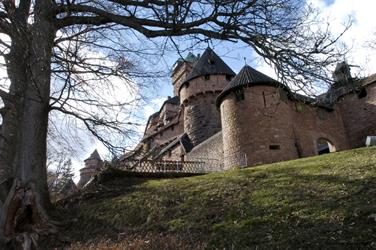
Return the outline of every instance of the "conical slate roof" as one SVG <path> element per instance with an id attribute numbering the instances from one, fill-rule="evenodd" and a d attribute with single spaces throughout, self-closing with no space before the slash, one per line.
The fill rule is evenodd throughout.
<path id="1" fill-rule="evenodd" d="M 268 76 L 262 73 L 247 65 L 245 65 L 241 70 L 223 90 L 219 95 L 217 98 L 216 103 L 219 108 L 219 106 L 223 98 L 236 89 L 243 87 L 258 85 L 262 85 L 281 86 L 287 88 L 286 86 L 281 84 L 275 80 Z"/>
<path id="2" fill-rule="evenodd" d="M 222 74 L 226 75 L 235 76 L 235 74 L 232 70 L 210 47 L 208 47 L 203 54 L 198 60 L 190 73 L 184 81 L 184 83 L 185 83 L 191 80 L 200 76 L 209 75 L 215 75 Z"/>
<path id="3" fill-rule="evenodd" d="M 89 157 L 90 158 L 88 158 L 84 161 L 95 159 L 100 161 L 102 160 L 99 154 L 96 149 L 95 149 Z"/>
<path id="4" fill-rule="evenodd" d="M 187 56 L 183 59 L 184 58 L 180 58 L 174 63 L 176 64 L 181 62 L 185 62 L 183 61 L 193 63 L 198 60 L 198 56 L 197 58 L 192 52 L 189 52 Z"/>

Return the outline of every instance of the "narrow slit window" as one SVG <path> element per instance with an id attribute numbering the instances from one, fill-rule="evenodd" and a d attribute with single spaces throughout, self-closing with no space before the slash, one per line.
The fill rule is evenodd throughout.
<path id="1" fill-rule="evenodd" d="M 269 145 L 269 149 L 272 150 L 280 150 L 280 145 L 272 144 L 274 145 Z"/>
<path id="2" fill-rule="evenodd" d="M 264 107 L 268 106 L 266 104 L 266 100 L 265 93 L 263 90 L 262 95 L 263 97 Z"/>

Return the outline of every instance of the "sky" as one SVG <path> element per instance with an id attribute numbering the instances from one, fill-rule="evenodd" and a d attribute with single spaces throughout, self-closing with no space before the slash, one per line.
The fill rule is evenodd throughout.
<path id="1" fill-rule="evenodd" d="M 320 9 L 324 17 L 327 17 L 331 29 L 334 34 L 340 33 L 343 29 L 343 25 L 350 17 L 353 21 L 351 28 L 345 33 L 342 40 L 352 49 L 345 59 L 349 64 L 357 66 L 352 68 L 353 74 L 360 74 L 365 76 L 376 72 L 376 49 L 372 49 L 368 46 L 373 39 L 376 43 L 376 25 L 374 21 L 374 11 L 376 8 L 376 0 L 362 0 L 358 1 L 348 0 L 307 0 L 314 6 Z M 249 48 L 242 47 L 237 44 L 226 42 L 227 43 L 209 44 L 220 57 L 237 73 L 247 63 L 263 73 L 276 78 L 274 70 L 270 67 Z M 150 115 L 158 110 L 168 96 L 173 96 L 171 80 L 167 80 L 159 85 L 159 90 L 155 92 L 148 104 L 141 110 L 145 118 L 145 123 Z M 83 165 L 83 160 L 87 158 L 94 149 L 97 149 L 102 157 L 108 155 L 106 148 L 98 141 L 92 140 L 90 146 L 85 150 L 80 153 L 78 159 L 73 160 L 76 176 L 75 180 L 78 181 L 79 175 L 78 171 Z M 163 63 L 171 68 L 173 64 L 180 56 L 177 54 L 169 54 L 163 58 Z M 203 47 L 199 49 L 191 51 L 195 54 L 203 54 Z M 144 127 L 140 127 L 140 132 L 143 131 Z M 185 56 L 188 52 L 182 55 Z"/>

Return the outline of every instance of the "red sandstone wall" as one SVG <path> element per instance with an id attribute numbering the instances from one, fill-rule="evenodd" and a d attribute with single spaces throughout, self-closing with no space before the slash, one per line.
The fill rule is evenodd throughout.
<path id="1" fill-rule="evenodd" d="M 220 114 L 215 105 L 216 96 L 218 95 L 218 91 L 217 93 L 210 93 L 200 94 L 191 98 L 185 102 L 184 115 L 184 130 L 188 135 L 192 142 L 195 146 L 213 135 L 221 130 Z"/>
<path id="2" fill-rule="evenodd" d="M 256 86 L 244 89 L 245 100 L 240 101 L 236 100 L 234 94 L 231 94 L 223 100 L 221 106 L 222 127 L 224 151 L 224 162 L 225 168 L 242 165 L 244 164 L 244 153 L 247 157 L 247 165 L 254 165 L 273 162 L 290 159 L 297 158 L 298 154 L 296 149 L 292 126 L 291 112 L 290 105 L 280 100 L 278 89 L 270 86 Z M 272 145 L 278 145 L 280 149 L 272 150 L 269 148 Z"/>
<path id="3" fill-rule="evenodd" d="M 171 161 L 182 161 L 182 151 L 183 151 L 180 145 L 181 144 L 178 144 L 168 152 L 163 155 L 162 160 Z"/>
<path id="4" fill-rule="evenodd" d="M 339 107 L 345 127 L 349 142 L 350 148 L 360 147 L 365 145 L 365 139 L 367 135 L 376 135 L 376 82 L 370 85 L 366 86 L 367 96 L 359 98 L 357 93 L 353 93 L 345 96 L 341 99 L 339 101 L 337 105 Z"/>
<path id="5" fill-rule="evenodd" d="M 180 91 L 180 99 L 181 103 L 183 103 L 191 97 L 197 95 L 198 93 L 209 92 L 222 91 L 222 90 L 229 82 L 229 80 L 227 80 L 225 75 L 210 75 L 210 79 L 206 80 L 204 76 L 198 77 L 190 81 L 188 85 L 183 86 Z"/>
<path id="6" fill-rule="evenodd" d="M 300 103 L 290 102 L 290 106 L 292 111 L 293 126 L 298 145 L 301 149 L 301 157 L 316 155 L 317 153 L 317 140 L 320 138 L 324 138 L 334 145 L 337 151 L 347 149 L 349 148 L 341 115 L 338 109 L 336 107 L 332 112 L 325 109 Z"/>
<path id="7" fill-rule="evenodd" d="M 215 101 L 217 96 L 224 87 L 228 84 L 229 80 L 227 80 L 225 75 L 210 75 L 210 79 L 205 80 L 204 76 L 196 78 L 189 82 L 189 86 L 185 85 L 180 92 L 180 99 L 184 106 L 184 130 L 188 135 L 195 146 L 202 142 L 221 130 L 221 125 L 220 114 L 215 105 Z"/>
<path id="8" fill-rule="evenodd" d="M 154 143 L 158 144 L 159 145 L 165 144 L 184 132 L 183 122 L 182 121 L 178 121 L 180 122 L 176 124 L 160 131 L 159 132 L 158 134 L 154 136 Z"/>
<path id="9" fill-rule="evenodd" d="M 171 121 L 178 115 L 179 111 L 179 107 L 180 106 L 167 103 L 166 102 L 163 106 L 159 116 L 160 118 L 160 123 L 164 125 L 166 125 Z"/>
<path id="10" fill-rule="evenodd" d="M 175 96 L 179 95 L 179 91 L 180 87 L 185 79 L 186 79 L 187 75 L 191 72 L 192 68 L 192 64 L 187 62 L 183 62 L 181 66 L 179 66 L 179 68 L 173 72 L 172 78 L 172 82 L 174 90 L 173 89 L 174 93 Z"/>
<path id="11" fill-rule="evenodd" d="M 280 97 L 280 92 L 278 88 L 267 86 L 255 86 L 244 89 L 245 100 L 237 101 L 232 93 L 223 100 L 221 106 L 222 128 L 224 148 L 224 156 L 225 168 L 227 168 L 244 164 L 244 153 L 247 157 L 248 165 L 255 165 L 280 161 L 317 154 L 317 139 L 324 138 L 331 142 L 335 146 L 336 150 L 341 150 L 349 148 L 343 123 L 340 112 L 336 109 L 331 111 L 305 104 L 294 102 L 290 100 L 282 101 Z M 274 148 L 278 145 L 279 149 Z"/>

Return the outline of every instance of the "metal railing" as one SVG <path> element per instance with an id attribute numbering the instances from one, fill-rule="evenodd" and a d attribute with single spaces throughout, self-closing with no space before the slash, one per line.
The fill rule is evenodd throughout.
<path id="1" fill-rule="evenodd" d="M 206 173 L 204 166 L 205 166 L 205 162 L 197 161 L 162 161 L 142 160 L 137 161 L 126 161 L 122 162 L 117 166 L 122 169 L 134 172 L 147 173 Z"/>

